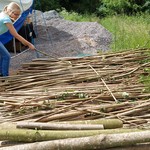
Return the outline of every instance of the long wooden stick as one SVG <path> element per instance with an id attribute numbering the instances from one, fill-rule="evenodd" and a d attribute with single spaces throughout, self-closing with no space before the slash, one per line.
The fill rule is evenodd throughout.
<path id="1" fill-rule="evenodd" d="M 46 56 L 56 59 L 56 60 L 64 62 L 68 64 L 72 64 L 70 63 L 72 62 L 68 61 L 61 60 L 55 57 L 51 56 L 48 54 L 44 52 L 37 49 L 35 49 L 36 51 Z"/>
<path id="2" fill-rule="evenodd" d="M 101 77 L 101 80 L 108 90 L 112 96 L 116 103 L 118 103 L 118 101 L 113 94 L 103 79 Z"/>
<path id="3" fill-rule="evenodd" d="M 116 103 L 118 103 L 118 101 L 113 94 L 109 88 L 106 84 L 104 80 L 101 78 L 101 80 L 108 90 L 112 96 Z M 98 76 L 100 74 L 90 65 L 89 65 L 94 71 Z"/>

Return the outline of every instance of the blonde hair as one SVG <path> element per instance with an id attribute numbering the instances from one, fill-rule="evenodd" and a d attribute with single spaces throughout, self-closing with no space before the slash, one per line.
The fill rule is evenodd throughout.
<path id="1" fill-rule="evenodd" d="M 8 8 L 9 9 L 13 11 L 20 11 L 21 13 L 21 9 L 18 3 L 12 2 L 10 3 L 4 7 L 3 11 L 6 12 Z"/>

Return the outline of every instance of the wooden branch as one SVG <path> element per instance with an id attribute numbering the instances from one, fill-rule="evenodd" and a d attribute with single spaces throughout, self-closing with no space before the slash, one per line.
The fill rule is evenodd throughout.
<path id="1" fill-rule="evenodd" d="M 149 65 L 150 65 L 150 62 L 146 63 L 145 63 L 139 66 L 133 70 L 127 73 L 121 75 L 113 76 L 112 78 L 116 79 L 117 78 L 124 77 L 133 73 L 142 67 Z"/>
<path id="2" fill-rule="evenodd" d="M 75 117 L 81 115 L 85 113 L 84 111 L 71 111 L 69 112 L 62 113 L 58 114 L 55 114 L 55 115 L 44 118 L 44 117 L 37 120 L 36 122 L 46 122 L 56 120 L 66 119 L 70 117 Z"/>

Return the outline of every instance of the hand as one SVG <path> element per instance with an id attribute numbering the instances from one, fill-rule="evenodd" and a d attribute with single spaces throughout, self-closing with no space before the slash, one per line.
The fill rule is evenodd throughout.
<path id="1" fill-rule="evenodd" d="M 28 44 L 29 49 L 34 50 L 36 49 L 34 45 L 30 43 L 29 46 Z"/>

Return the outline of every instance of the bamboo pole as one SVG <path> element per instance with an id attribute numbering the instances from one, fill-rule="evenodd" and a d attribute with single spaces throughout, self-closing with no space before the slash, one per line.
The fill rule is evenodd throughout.
<path id="1" fill-rule="evenodd" d="M 39 130 L 21 129 L 2 129 L 4 130 L 0 130 L 0 140 L 6 140 L 20 142 L 34 142 L 43 141 L 54 140 L 70 138 L 84 137 L 101 134 L 110 134 L 115 133 L 132 132 L 139 131 L 141 130 L 133 129 L 119 129 L 109 130 L 111 129 L 105 130 L 70 130 Z"/>
<path id="2" fill-rule="evenodd" d="M 123 126 L 123 122 L 119 119 L 102 119 L 104 118 L 100 119 L 88 120 L 83 120 L 69 121 L 59 122 L 62 123 L 77 124 L 94 124 L 92 125 L 97 124 L 103 124 L 104 128 L 105 129 L 109 129 L 122 128 Z"/>
<path id="3" fill-rule="evenodd" d="M 90 124 L 69 124 L 53 123 L 55 122 L 51 123 L 45 123 L 29 122 L 19 122 L 21 123 L 17 123 L 16 127 L 19 128 L 35 129 L 46 130 L 100 130 L 104 129 L 103 125 L 101 124 L 94 125 Z"/>

